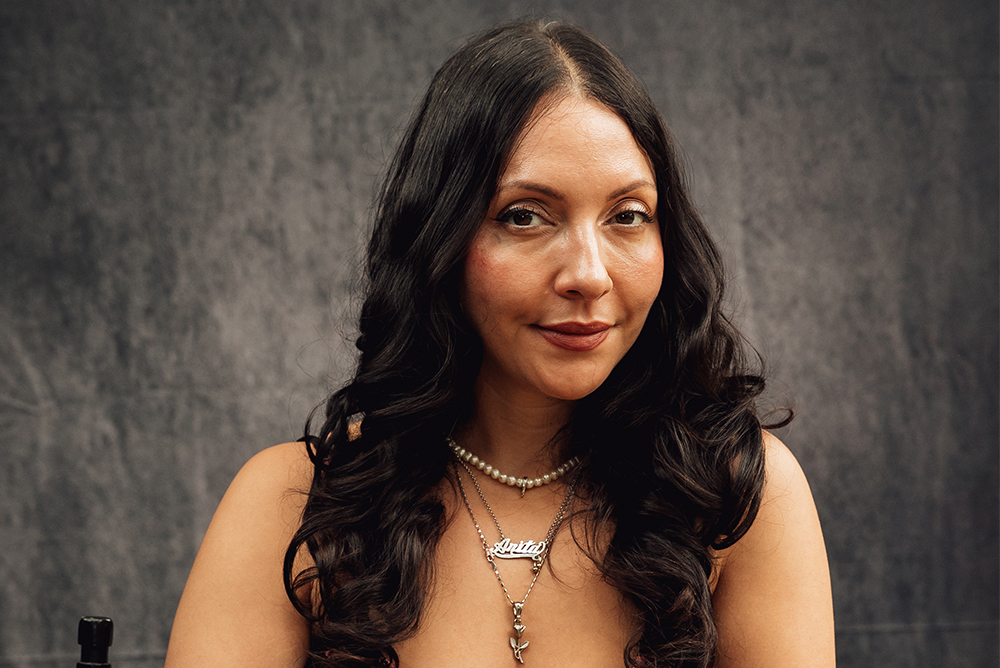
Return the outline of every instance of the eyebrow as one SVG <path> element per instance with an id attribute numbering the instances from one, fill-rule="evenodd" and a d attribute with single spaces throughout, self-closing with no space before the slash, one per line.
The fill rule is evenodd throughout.
<path id="1" fill-rule="evenodd" d="M 566 198 L 561 193 L 545 185 L 529 181 L 513 181 L 508 183 L 503 184 L 497 189 L 497 193 L 516 189 L 527 190 L 539 193 L 558 201 L 562 201 Z M 655 184 L 647 179 L 638 179 L 612 192 L 608 197 L 609 200 L 617 198 L 641 188 L 650 188 L 655 190 Z"/>
<path id="2" fill-rule="evenodd" d="M 557 191 L 547 186 L 529 181 L 521 181 L 519 180 L 506 183 L 499 186 L 497 190 L 498 194 L 505 191 L 518 189 L 523 190 L 527 190 L 537 192 L 553 199 L 561 201 L 565 199 L 563 195 Z"/>
<path id="3" fill-rule="evenodd" d="M 656 185 L 647 179 L 639 179 L 611 193 L 608 199 L 614 199 L 644 187 L 656 191 Z"/>

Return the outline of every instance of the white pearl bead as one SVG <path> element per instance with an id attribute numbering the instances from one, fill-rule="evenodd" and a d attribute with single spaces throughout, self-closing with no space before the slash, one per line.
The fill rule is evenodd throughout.
<path id="1" fill-rule="evenodd" d="M 565 462 L 554 470 L 539 477 L 533 478 L 520 478 L 515 476 L 503 474 L 497 469 L 480 459 L 471 452 L 461 447 L 453 439 L 448 438 L 447 443 L 460 461 L 466 462 L 496 480 L 509 486 L 519 487 L 523 490 L 539 487 L 554 481 L 565 475 L 571 468 L 579 463 L 579 458 L 575 457 Z"/>

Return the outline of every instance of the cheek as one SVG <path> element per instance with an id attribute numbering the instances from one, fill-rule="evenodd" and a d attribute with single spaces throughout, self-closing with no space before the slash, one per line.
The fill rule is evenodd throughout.
<path id="1" fill-rule="evenodd" d="M 641 254 L 637 255 L 627 268 L 627 279 L 629 287 L 629 299 L 634 309 L 645 314 L 651 306 L 659 293 L 663 277 L 663 251 L 660 243 L 652 244 Z"/>
<path id="2" fill-rule="evenodd" d="M 512 280 L 509 266 L 495 253 L 484 250 L 481 237 L 471 246 L 465 260 L 461 296 L 462 304 L 467 316 L 475 327 L 480 328 L 494 315 L 504 308 L 504 296 L 512 294 L 511 290 L 506 284 Z"/>
<path id="3" fill-rule="evenodd" d="M 655 251 L 647 266 L 647 275 L 644 280 L 645 286 L 647 284 L 649 304 L 651 305 L 659 293 L 663 281 L 664 260 L 662 246 L 657 244 Z"/>
<path id="4" fill-rule="evenodd" d="M 480 284 L 483 277 L 494 272 L 495 269 L 489 259 L 488 254 L 483 252 L 482 245 L 478 237 L 470 247 L 464 262 L 464 282 L 465 286 Z"/>

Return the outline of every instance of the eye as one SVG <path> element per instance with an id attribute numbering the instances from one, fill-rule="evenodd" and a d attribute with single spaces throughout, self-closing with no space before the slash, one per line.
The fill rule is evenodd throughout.
<path id="1" fill-rule="evenodd" d="M 643 211 L 635 210 L 623 210 L 614 215 L 612 221 L 616 224 L 628 226 L 639 226 L 651 222 L 650 216 Z"/>
<path id="2" fill-rule="evenodd" d="M 544 222 L 540 216 L 533 211 L 523 208 L 512 208 L 507 210 L 497 217 L 497 221 L 509 224 L 514 227 L 521 228 L 537 227 Z"/>

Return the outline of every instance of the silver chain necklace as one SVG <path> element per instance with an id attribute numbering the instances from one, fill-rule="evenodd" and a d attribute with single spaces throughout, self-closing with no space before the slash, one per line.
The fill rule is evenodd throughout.
<path id="1" fill-rule="evenodd" d="M 521 638 L 525 629 L 521 619 L 525 602 L 532 590 L 540 574 L 542 566 L 548 555 L 553 537 L 563 519 L 572 497 L 575 484 L 568 486 L 565 496 L 543 542 L 537 543 L 530 541 L 513 544 L 504 535 L 496 516 L 486 499 L 472 470 L 463 460 L 459 458 L 459 463 L 467 472 L 501 536 L 501 541 L 490 548 L 472 509 L 462 482 L 460 472 L 456 465 L 455 472 L 461 496 L 480 538 L 487 559 L 513 611 L 513 621 L 514 637 L 509 638 L 514 657 L 518 661 L 523 664 L 522 652 L 530 643 L 526 640 L 522 642 Z M 533 578 L 520 602 L 516 602 L 512 599 L 499 571 L 495 558 L 522 558 L 532 558 Z M 515 549 L 516 554 L 511 554 L 511 546 L 521 550 Z"/>

